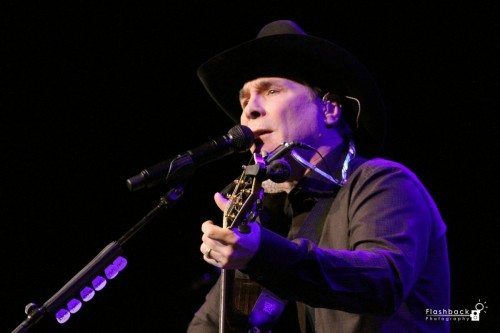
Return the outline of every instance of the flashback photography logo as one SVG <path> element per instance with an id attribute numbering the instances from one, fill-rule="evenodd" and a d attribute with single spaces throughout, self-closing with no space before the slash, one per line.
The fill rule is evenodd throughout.
<path id="1" fill-rule="evenodd" d="M 465 309 L 467 308 L 459 309 L 426 309 L 426 320 L 433 321 L 480 321 L 481 312 L 486 313 L 487 306 L 485 301 L 483 302 L 479 299 L 475 306 L 475 309 Z"/>

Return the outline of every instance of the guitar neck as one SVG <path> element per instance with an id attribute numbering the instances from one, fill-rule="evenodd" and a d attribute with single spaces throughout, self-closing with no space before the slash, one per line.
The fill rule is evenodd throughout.
<path id="1" fill-rule="evenodd" d="M 222 269 L 220 273 L 220 288 L 219 303 L 220 301 L 219 310 L 219 333 L 224 333 L 226 330 L 226 326 L 227 304 L 227 270 L 223 269 Z"/>
<path id="2" fill-rule="evenodd" d="M 227 317 L 228 313 L 231 309 L 232 290 L 232 286 L 234 277 L 234 271 L 225 269 L 221 269 L 220 275 L 220 279 L 219 310 L 219 328 L 218 333 L 224 333 L 228 332 Z M 223 227 L 228 229 L 229 223 L 226 214 L 224 214 L 223 219 Z"/>
<path id="3" fill-rule="evenodd" d="M 220 291 L 219 300 L 220 304 L 219 309 L 219 333 L 223 333 L 228 332 L 228 326 L 227 319 L 228 311 L 231 311 L 232 305 L 233 307 L 232 300 L 233 296 L 232 291 L 233 291 L 234 275 L 234 270 L 221 269 L 220 278 Z"/>

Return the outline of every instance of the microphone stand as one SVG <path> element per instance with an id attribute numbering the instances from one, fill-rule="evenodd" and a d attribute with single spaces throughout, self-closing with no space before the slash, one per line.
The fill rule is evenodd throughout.
<path id="1" fill-rule="evenodd" d="M 74 294 L 80 290 L 83 286 L 87 285 L 92 278 L 96 276 L 97 272 L 101 272 L 105 267 L 109 265 L 123 252 L 122 247 L 126 242 L 155 217 L 165 210 L 171 207 L 180 200 L 184 192 L 184 184 L 179 184 L 171 188 L 165 195 L 160 198 L 159 204 L 148 213 L 137 223 L 121 237 L 116 241 L 114 241 L 109 244 L 68 282 L 41 306 L 31 303 L 25 307 L 25 312 L 28 317 L 14 329 L 11 333 L 24 333 L 47 314 L 60 308 Z"/>

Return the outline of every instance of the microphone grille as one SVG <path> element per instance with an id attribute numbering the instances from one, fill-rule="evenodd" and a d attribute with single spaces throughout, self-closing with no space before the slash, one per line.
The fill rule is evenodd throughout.
<path id="1" fill-rule="evenodd" d="M 241 152 L 247 151 L 250 148 L 254 141 L 254 134 L 250 128 L 246 126 L 242 125 L 236 125 L 229 130 L 228 134 L 232 139 L 232 145 L 236 151 Z"/>

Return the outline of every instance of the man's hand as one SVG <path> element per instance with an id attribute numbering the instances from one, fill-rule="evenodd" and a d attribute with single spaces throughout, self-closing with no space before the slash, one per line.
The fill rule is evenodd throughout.
<path id="1" fill-rule="evenodd" d="M 256 222 L 248 224 L 251 230 L 249 234 L 242 234 L 236 229 L 222 228 L 216 225 L 211 221 L 207 221 L 202 224 L 202 243 L 200 247 L 204 260 L 212 265 L 226 269 L 240 269 L 244 268 L 254 255 L 258 249 L 260 240 L 260 225 Z M 225 210 L 229 203 L 229 200 L 219 193 L 215 193 L 214 199 L 217 205 L 221 210 Z"/>

